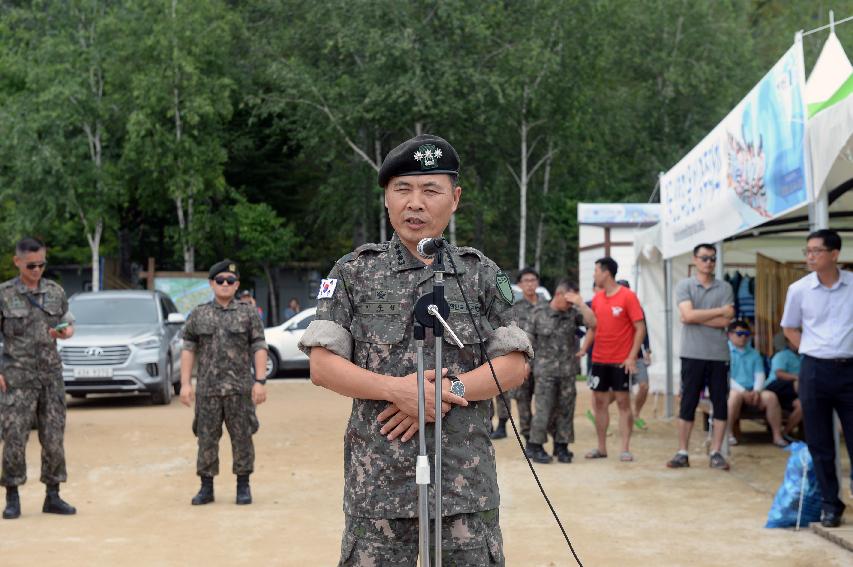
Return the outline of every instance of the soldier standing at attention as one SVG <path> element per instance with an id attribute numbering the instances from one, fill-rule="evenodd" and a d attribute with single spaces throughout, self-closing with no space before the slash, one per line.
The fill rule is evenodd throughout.
<path id="1" fill-rule="evenodd" d="M 181 358 L 181 402 L 189 407 L 195 397 L 195 416 L 192 429 L 198 440 L 197 472 L 201 479 L 201 488 L 192 501 L 192 505 L 203 505 L 214 501 L 213 477 L 219 473 L 219 444 L 223 421 L 229 432 L 233 454 L 233 472 L 237 477 L 236 504 L 252 503 L 249 479 L 254 463 L 254 448 L 252 438 L 259 426 L 254 407 L 266 401 L 265 378 L 268 351 L 261 321 L 253 307 L 234 299 L 240 282 L 237 265 L 232 260 L 224 260 L 210 267 L 209 278 L 215 300 L 198 306 L 191 312 L 183 332 L 183 350 Z M 198 357 L 197 396 L 193 392 L 190 376 Z"/>
<path id="2" fill-rule="evenodd" d="M 344 505 L 345 521 L 339 566 L 417 565 L 419 530 L 415 469 L 418 446 L 412 439 L 418 428 L 416 344 L 413 335 L 413 306 L 421 296 L 432 291 L 434 274 L 430 260 L 421 259 L 416 248 L 421 239 L 441 236 L 458 205 L 462 190 L 457 184 L 459 161 L 455 149 L 440 136 L 422 135 L 404 142 L 388 154 L 377 176 L 395 233 L 390 242 L 364 245 L 338 260 L 319 288 L 317 316 L 304 334 L 299 347 L 310 356 L 311 381 L 354 400 L 344 440 Z M 448 322 L 465 346 L 461 350 L 445 335 L 443 351 L 446 376 L 427 372 L 425 417 L 433 422 L 436 410 L 446 415 L 442 432 L 442 531 L 440 535 L 445 563 L 457 565 L 504 565 L 498 510 L 500 505 L 494 450 L 490 440 L 489 405 L 498 390 L 482 352 L 470 314 L 476 320 L 502 388 L 508 390 L 524 382 L 527 360 L 533 354 L 526 334 L 514 324 L 503 324 L 513 298 L 508 276 L 476 249 L 448 245 L 445 252 L 446 296 L 451 308 Z M 424 348 L 425 360 L 434 360 L 435 338 L 428 332 Z M 442 408 L 434 408 L 434 387 L 443 389 Z M 428 445 L 434 445 L 434 427 L 425 432 Z M 470 304 L 463 300 L 460 283 Z"/>
<path id="3" fill-rule="evenodd" d="M 590 331 L 595 329 L 596 317 L 576 291 L 577 285 L 564 280 L 557 285 L 553 298 L 549 304 L 543 304 L 534 309 L 527 328 L 537 355 L 534 363 L 537 380 L 534 397 L 536 408 L 527 449 L 528 456 L 537 463 L 550 463 L 552 458 L 544 449 L 543 445 L 547 440 L 549 424 L 553 422 L 554 454 L 561 463 L 571 463 L 573 455 L 568 449 L 568 444 L 574 442 L 574 432 L 573 423 L 576 398 L 576 381 L 579 370 L 577 328 L 583 324 Z"/>
<path id="4" fill-rule="evenodd" d="M 55 340 L 71 338 L 74 331 L 64 290 L 56 283 L 42 278 L 46 265 L 46 246 L 35 238 L 24 238 L 16 244 L 14 262 L 19 271 L 19 276 L 0 285 L 0 325 L 5 343 L 0 369 L 0 398 L 4 406 L 0 416 L 4 438 L 1 485 L 6 486 L 6 506 L 3 512 L 3 519 L 19 518 L 21 510 L 18 486 L 26 482 L 25 450 L 31 426 L 35 419 L 42 449 L 41 479 L 47 490 L 42 512 L 66 515 L 75 514 L 77 510 L 59 497 L 59 484 L 67 480 L 64 446 L 64 433 L 66 417 L 65 393 L 61 362 Z"/>
<path id="5" fill-rule="evenodd" d="M 520 271 L 517 277 L 517 282 L 523 294 L 521 299 L 514 304 L 510 312 L 509 319 L 515 322 L 521 329 L 526 331 L 533 311 L 538 304 L 539 299 L 536 290 L 539 285 L 539 275 L 534 269 L 529 267 Z M 511 404 L 510 400 L 515 398 L 519 419 L 520 434 L 529 441 L 532 416 L 531 403 L 534 392 L 534 376 L 532 371 L 526 381 L 521 385 L 509 392 L 505 392 L 507 400 L 507 407 Z M 501 439 L 507 437 L 506 424 L 509 418 L 507 409 L 500 398 L 496 396 L 495 401 L 497 409 L 498 425 L 491 435 L 491 439 Z"/>

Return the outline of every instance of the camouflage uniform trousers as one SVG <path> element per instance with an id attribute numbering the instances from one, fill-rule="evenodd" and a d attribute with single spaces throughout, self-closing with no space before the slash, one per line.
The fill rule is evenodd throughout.
<path id="1" fill-rule="evenodd" d="M 0 477 L 0 486 L 18 486 L 27 482 L 25 454 L 27 442 L 32 425 L 36 422 L 41 448 L 41 481 L 47 485 L 58 484 L 67 480 L 67 475 L 64 448 L 64 434 L 66 418 L 66 408 L 64 386 L 56 384 L 35 388 L 9 388 L 5 394 L 0 395 L 0 417 L 4 434 L 2 473 Z"/>
<path id="2" fill-rule="evenodd" d="M 511 407 L 511 400 L 515 399 L 519 420 L 519 431 L 522 436 L 526 437 L 530 435 L 532 416 L 531 408 L 535 382 L 532 372 L 524 383 L 517 387 L 505 392 L 507 405 Z M 508 420 L 509 418 L 506 407 L 500 397 L 496 397 L 493 401 L 494 413 L 500 419 Z"/>
<path id="3" fill-rule="evenodd" d="M 419 518 L 406 518 L 386 519 L 364 518 L 346 515 L 339 567 L 416 567 L 418 563 L 419 547 Z M 485 511 L 444 517 L 442 523 L 442 565 L 449 567 L 474 567 L 505 566 L 502 548 L 502 536 L 499 524 L 499 509 Z M 434 533 L 431 533 L 430 558 L 432 562 L 434 547 Z M 435 524 L 430 519 L 431 532 Z"/>
<path id="4" fill-rule="evenodd" d="M 198 440 L 197 475 L 202 476 L 216 476 L 219 471 L 219 442 L 222 435 L 223 420 L 231 440 L 233 459 L 233 474 L 238 475 L 252 474 L 255 456 L 252 436 L 260 427 L 255 411 L 255 407 L 249 394 L 233 394 L 235 395 L 215 396 L 200 395 L 196 396 L 195 415 L 192 429 Z"/>
<path id="5" fill-rule="evenodd" d="M 576 377 L 573 373 L 571 377 L 555 377 L 551 376 L 537 377 L 535 388 L 535 410 L 531 430 L 530 443 L 544 444 L 547 440 L 547 433 L 551 432 L 555 443 L 574 443 L 574 429 L 573 424 L 576 400 Z"/>

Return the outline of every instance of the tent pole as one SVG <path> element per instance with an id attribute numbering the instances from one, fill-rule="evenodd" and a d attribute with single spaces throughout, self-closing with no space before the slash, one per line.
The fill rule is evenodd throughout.
<path id="1" fill-rule="evenodd" d="M 672 288 L 672 260 L 667 258 L 664 262 L 665 312 L 666 325 L 665 323 L 666 365 L 666 395 L 665 412 L 666 418 L 672 418 L 674 415 L 673 368 L 673 311 Z"/>
<path id="2" fill-rule="evenodd" d="M 717 259 L 715 269 L 715 278 L 722 281 L 724 279 L 725 271 L 724 246 L 724 242 L 722 240 L 716 243 L 716 251 Z"/>
<path id="3" fill-rule="evenodd" d="M 825 191 L 816 197 L 813 206 L 809 208 L 810 218 L 810 227 L 812 231 L 827 228 L 829 228 L 829 212 L 828 195 Z"/>

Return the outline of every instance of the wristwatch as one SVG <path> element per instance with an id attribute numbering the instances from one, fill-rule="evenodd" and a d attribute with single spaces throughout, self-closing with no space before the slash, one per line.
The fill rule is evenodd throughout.
<path id="1" fill-rule="evenodd" d="M 460 397 L 464 398 L 465 390 L 465 384 L 457 376 L 453 375 L 448 375 L 447 377 L 451 383 L 450 388 L 450 392 Z"/>
<path id="2" fill-rule="evenodd" d="M 267 381 L 267 379 L 259 379 L 261 380 L 256 379 L 254 382 L 258 384 L 265 385 L 266 385 Z"/>

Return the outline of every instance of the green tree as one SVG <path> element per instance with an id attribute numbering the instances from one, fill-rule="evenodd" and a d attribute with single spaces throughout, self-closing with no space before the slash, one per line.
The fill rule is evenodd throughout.
<path id="1" fill-rule="evenodd" d="M 76 2 L 47 1 L 34 3 L 30 8 L 8 8 L 5 14 L 11 40 L 6 55 L 15 86 L 6 93 L 1 129 L 7 134 L 2 150 L 8 158 L 5 174 L 7 194 L 31 203 L 33 207 L 18 207 L 16 213 L 31 220 L 22 224 L 37 224 L 41 216 L 58 220 L 64 210 L 79 219 L 89 246 L 92 265 L 92 289 L 99 290 L 100 249 L 106 226 L 122 194 L 122 187 L 116 180 L 116 162 L 119 156 L 123 129 L 121 92 L 109 83 L 109 55 L 114 48 L 118 32 L 113 4 L 96 0 L 81 0 Z"/>
<path id="2" fill-rule="evenodd" d="M 241 23 L 228 5 L 218 0 L 146 0 L 126 4 L 127 17 L 141 23 L 135 29 L 130 51 L 125 55 L 133 60 L 132 88 L 134 107 L 128 122 L 128 142 L 125 149 L 126 165 L 148 172 L 141 182 L 143 190 L 150 195 L 167 197 L 173 201 L 177 220 L 177 239 L 183 258 L 184 271 L 194 272 L 199 218 L 206 201 L 226 188 L 223 171 L 226 158 L 224 129 L 233 111 L 232 99 L 234 81 L 229 72 L 234 37 Z"/>
<path id="3" fill-rule="evenodd" d="M 270 292 L 270 304 L 269 323 L 274 326 L 278 321 L 277 285 L 273 273 L 273 268 L 291 259 L 295 248 L 301 240 L 292 226 L 283 219 L 266 203 L 250 203 L 241 197 L 237 197 L 237 202 L 231 209 L 233 216 L 229 231 L 235 243 L 236 259 L 250 267 L 262 270 Z"/>

